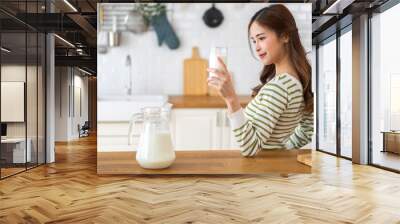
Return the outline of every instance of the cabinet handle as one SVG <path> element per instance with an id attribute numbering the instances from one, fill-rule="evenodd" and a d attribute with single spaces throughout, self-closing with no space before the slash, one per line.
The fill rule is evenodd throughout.
<path id="1" fill-rule="evenodd" d="M 216 120 L 217 118 L 216 123 L 217 127 L 221 127 L 221 121 L 220 114 L 221 116 L 220 111 L 218 111 L 217 114 Z"/>
<path id="2" fill-rule="evenodd" d="M 228 116 L 228 112 L 226 112 L 225 115 L 225 125 L 226 127 L 230 127 L 230 120 Z"/>

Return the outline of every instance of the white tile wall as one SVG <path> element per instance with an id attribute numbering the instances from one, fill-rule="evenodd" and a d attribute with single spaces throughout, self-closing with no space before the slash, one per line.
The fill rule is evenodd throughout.
<path id="1" fill-rule="evenodd" d="M 258 82 L 259 73 L 262 67 L 261 63 L 252 57 L 248 46 L 247 31 L 248 22 L 254 13 L 268 4 L 264 3 L 219 3 L 215 6 L 221 10 L 225 18 L 223 23 L 215 29 L 209 28 L 204 24 L 202 17 L 205 11 L 211 7 L 211 3 L 171 3 L 167 5 L 169 19 L 182 45 L 177 50 L 171 50 L 164 44 L 159 48 L 155 32 L 151 30 L 143 34 L 123 33 L 120 46 L 111 49 L 105 54 L 98 54 L 98 96 L 102 97 L 111 94 L 125 94 L 128 77 L 128 68 L 125 64 L 126 55 L 130 54 L 132 59 L 133 91 L 136 94 L 183 94 L 183 59 L 191 57 L 191 50 L 193 46 L 198 46 L 202 57 L 208 59 L 209 49 L 212 45 L 222 45 L 228 47 L 228 66 L 233 74 L 237 94 L 250 94 L 252 89 Z M 307 52 L 311 52 L 311 3 L 297 4 L 285 4 L 290 9 L 296 20 L 303 44 Z"/>

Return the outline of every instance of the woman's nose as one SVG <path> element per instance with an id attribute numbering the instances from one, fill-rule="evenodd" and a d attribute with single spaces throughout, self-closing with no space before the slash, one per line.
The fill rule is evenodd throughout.
<path id="1" fill-rule="evenodd" d="M 258 42 L 256 42 L 255 47 L 255 48 L 257 52 L 261 50 L 261 49 Z"/>

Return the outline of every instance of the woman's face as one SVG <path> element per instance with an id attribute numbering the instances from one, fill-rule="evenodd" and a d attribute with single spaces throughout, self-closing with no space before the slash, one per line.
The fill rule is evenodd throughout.
<path id="1" fill-rule="evenodd" d="M 260 60 L 264 65 L 268 65 L 277 63 L 283 58 L 285 54 L 285 50 L 284 45 L 287 41 L 282 38 L 279 38 L 275 32 L 271 30 L 264 26 L 262 26 L 257 22 L 253 22 L 250 28 L 250 38 L 254 48 Z"/>

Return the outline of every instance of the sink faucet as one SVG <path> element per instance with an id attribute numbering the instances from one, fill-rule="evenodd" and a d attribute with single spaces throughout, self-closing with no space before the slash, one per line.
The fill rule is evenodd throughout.
<path id="1" fill-rule="evenodd" d="M 132 82 L 131 67 L 132 63 L 130 55 L 128 55 L 126 56 L 125 65 L 128 66 L 129 72 L 128 71 L 129 79 L 129 85 L 130 86 L 126 87 L 127 88 L 127 92 L 128 96 L 131 96 L 132 94 Z"/>

